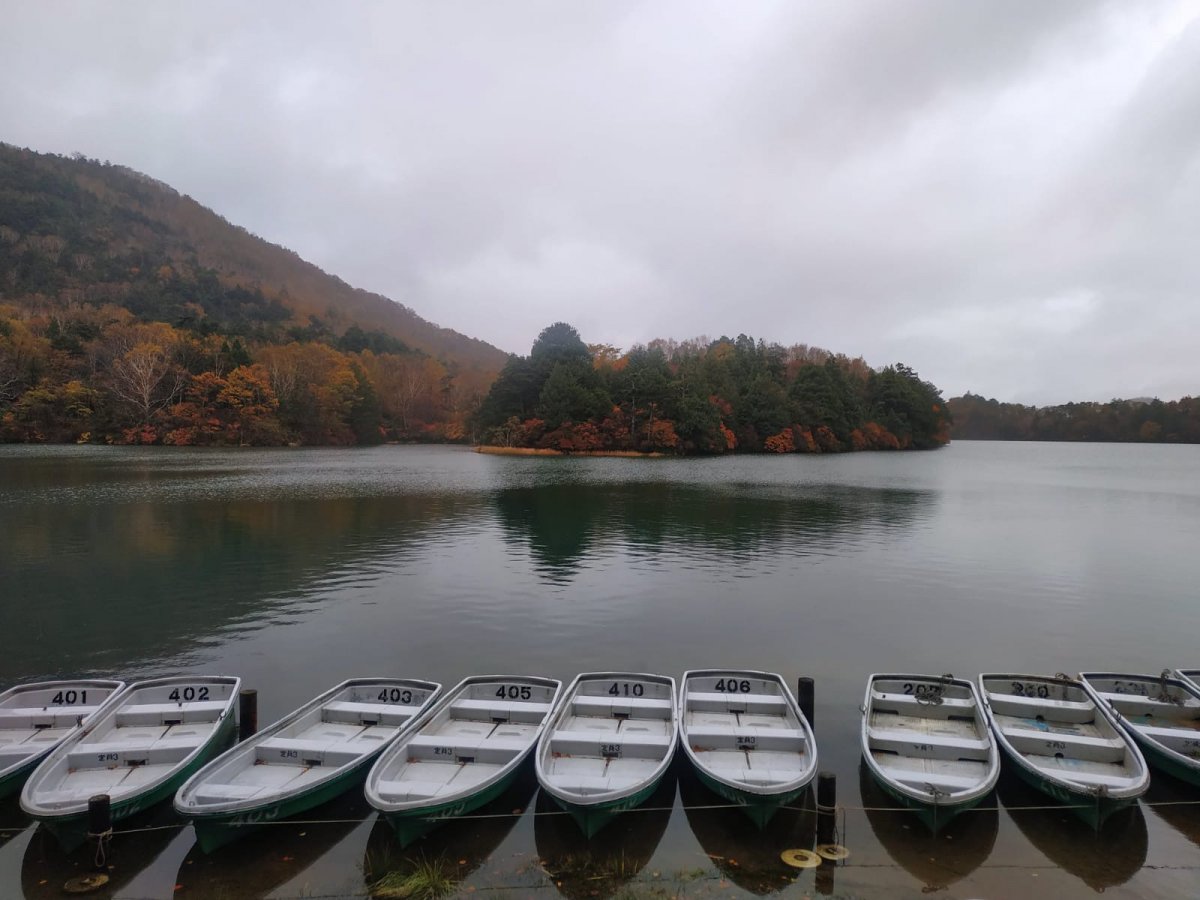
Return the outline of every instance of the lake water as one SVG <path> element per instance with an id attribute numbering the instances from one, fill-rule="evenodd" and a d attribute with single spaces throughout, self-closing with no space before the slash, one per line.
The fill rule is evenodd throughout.
<path id="1" fill-rule="evenodd" d="M 1200 446 L 959 443 L 932 453 L 644 460 L 493 457 L 458 448 L 387 447 L 365 450 L 183 450 L 116 448 L 0 448 L 0 684 L 76 675 L 238 674 L 260 693 L 260 722 L 267 724 L 343 678 L 376 674 L 420 677 L 451 684 L 471 673 L 534 673 L 567 679 L 582 670 L 623 669 L 679 675 L 689 667 L 754 667 L 816 678 L 820 767 L 838 774 L 842 840 L 852 854 L 841 866 L 799 871 L 779 863 L 782 849 L 812 846 L 811 815 L 786 810 L 761 834 L 734 810 L 690 808 L 716 803 L 681 765 L 646 812 L 628 813 L 587 846 L 539 797 L 529 776 L 489 811 L 504 815 L 449 825 L 402 854 L 356 796 L 313 814 L 334 823 L 279 826 L 205 857 L 165 809 L 127 826 L 159 829 L 118 836 L 107 897 L 364 896 L 368 874 L 444 858 L 463 893 L 538 897 L 816 895 L 851 897 L 1084 897 L 1101 890 L 1118 897 L 1177 898 L 1200 893 L 1200 793 L 1156 775 L 1150 799 L 1095 835 L 1060 811 L 1020 809 L 1043 801 L 1006 778 L 990 808 L 962 816 L 936 840 L 904 813 L 859 809 L 891 805 L 860 771 L 857 731 L 863 687 L 870 672 L 1078 671 L 1093 668 L 1150 672 L 1200 665 Z M 9 802 L 0 803 L 0 896 L 58 897 L 65 879 L 88 868 L 82 855 L 65 856 Z"/>

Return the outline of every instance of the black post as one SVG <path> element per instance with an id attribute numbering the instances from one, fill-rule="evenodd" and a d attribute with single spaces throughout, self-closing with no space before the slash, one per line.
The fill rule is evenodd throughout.
<path id="1" fill-rule="evenodd" d="M 817 843 L 822 844 L 834 843 L 834 835 L 836 828 L 836 776 L 833 772 L 823 771 L 818 774 L 817 785 Z"/>
<path id="2" fill-rule="evenodd" d="M 98 794 L 89 798 L 87 807 L 88 837 L 98 842 L 99 846 L 94 856 L 96 870 L 105 870 L 107 861 L 107 845 L 111 838 L 112 821 L 110 796 L 106 794 Z"/>
<path id="3" fill-rule="evenodd" d="M 799 677 L 797 683 L 797 699 L 800 708 L 815 733 L 815 683 L 812 677 Z"/>
<path id="4" fill-rule="evenodd" d="M 242 689 L 239 694 L 239 740 L 245 740 L 257 732 L 258 723 L 257 700 L 257 689 Z"/>

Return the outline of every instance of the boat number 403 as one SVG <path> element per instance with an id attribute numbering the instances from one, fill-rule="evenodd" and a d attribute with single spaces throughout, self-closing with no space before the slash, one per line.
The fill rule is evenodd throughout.
<path id="1" fill-rule="evenodd" d="M 378 702 L 409 704 L 413 701 L 413 692 L 408 689 L 393 688 L 385 688 L 380 691 L 377 698 Z"/>
<path id="2" fill-rule="evenodd" d="M 626 682 L 620 683 L 614 682 L 606 693 L 613 696 L 640 697 L 644 695 L 644 685 L 640 683 L 630 683 Z"/>
<path id="3" fill-rule="evenodd" d="M 209 699 L 210 693 L 209 687 L 204 686 L 196 687 L 188 686 L 181 688 L 176 688 L 168 695 L 168 699 L 172 701 L 204 701 Z"/>
<path id="4" fill-rule="evenodd" d="M 68 691 L 58 691 L 51 700 L 51 705 L 65 705 L 86 704 L 87 700 L 87 691 L 66 690 Z"/>

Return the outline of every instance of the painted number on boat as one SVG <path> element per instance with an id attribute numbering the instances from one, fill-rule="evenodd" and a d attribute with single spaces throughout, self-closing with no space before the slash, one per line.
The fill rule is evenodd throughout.
<path id="1" fill-rule="evenodd" d="M 97 755 L 98 761 L 103 762 L 119 761 L 119 753 L 105 753 Z"/>
<path id="2" fill-rule="evenodd" d="M 715 685 L 716 692 L 742 693 L 749 693 L 751 689 L 750 681 L 746 680 L 739 680 L 731 679 L 718 679 Z"/>
<path id="3" fill-rule="evenodd" d="M 87 703 L 87 691 L 66 690 L 68 691 L 58 691 L 51 700 L 51 705 L 73 705 L 77 703 Z"/>
<path id="4" fill-rule="evenodd" d="M 278 751 L 281 758 L 289 759 L 298 758 L 298 751 L 296 750 L 282 749 Z"/>
<path id="5" fill-rule="evenodd" d="M 622 754 L 622 745 L 618 744 L 600 744 L 600 756 L 606 758 L 619 758 Z"/>
<path id="6" fill-rule="evenodd" d="M 1057 750 L 1066 750 L 1066 745 L 1064 742 L 1054 741 L 1045 741 L 1045 746 L 1050 749 Z"/>
<path id="7" fill-rule="evenodd" d="M 210 695 L 210 689 L 205 686 L 195 687 L 190 686 L 182 688 L 176 688 L 169 694 L 168 699 L 172 701 L 181 701 L 188 702 L 197 700 L 202 701 L 208 700 Z"/>
<path id="8" fill-rule="evenodd" d="M 413 694 L 412 690 L 393 687 L 382 689 L 377 698 L 379 702 L 410 704 L 413 699 Z"/>
<path id="9" fill-rule="evenodd" d="M 453 747 L 433 747 L 433 755 L 436 757 L 454 757 L 455 752 Z"/>
<path id="10" fill-rule="evenodd" d="M 738 736 L 735 738 L 738 750 L 747 750 L 754 749 L 756 744 L 757 736 Z"/>
<path id="11" fill-rule="evenodd" d="M 939 695 L 943 693 L 944 687 L 936 684 L 914 683 L 904 683 L 903 688 L 904 695 Z"/>
<path id="12" fill-rule="evenodd" d="M 926 744 L 913 744 L 914 750 L 921 752 L 929 752 L 931 749 L 930 745 Z"/>
<path id="13" fill-rule="evenodd" d="M 1016 696 L 1021 696 L 1035 698 L 1048 698 L 1049 694 L 1049 687 L 1044 684 L 1023 683 L 1015 681 L 1011 683 L 1012 693 Z"/>
<path id="14" fill-rule="evenodd" d="M 613 696 L 640 697 L 644 695 L 644 685 L 640 683 L 630 683 L 626 682 L 620 683 L 614 682 L 606 693 Z"/>
<path id="15" fill-rule="evenodd" d="M 1145 696 L 1148 694 L 1147 688 L 1144 683 L 1136 682 L 1126 682 L 1118 680 L 1113 680 L 1113 692 L 1120 694 L 1135 694 Z"/>
<path id="16" fill-rule="evenodd" d="M 531 688 L 527 685 L 513 685 L 501 685 L 496 691 L 495 696 L 500 699 L 519 700 L 531 700 Z"/>

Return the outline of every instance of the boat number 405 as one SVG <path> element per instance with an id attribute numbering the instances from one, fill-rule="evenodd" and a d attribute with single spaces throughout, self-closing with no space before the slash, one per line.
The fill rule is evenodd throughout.
<path id="1" fill-rule="evenodd" d="M 168 699 L 172 701 L 193 701 L 197 700 L 201 701 L 208 700 L 210 695 L 210 688 L 205 686 L 196 687 L 188 686 L 189 687 L 176 688 L 168 695 Z"/>
<path id="2" fill-rule="evenodd" d="M 86 704 L 87 700 L 87 691 L 65 690 L 67 691 L 58 691 L 51 700 L 51 705 L 63 705 Z"/>
<path id="3" fill-rule="evenodd" d="M 640 697 L 644 695 L 644 685 L 640 683 L 630 683 L 626 682 L 620 683 L 614 682 L 606 693 L 613 696 L 628 696 Z"/>
<path id="4" fill-rule="evenodd" d="M 527 685 L 513 685 L 502 685 L 498 687 L 495 693 L 496 697 L 501 699 L 518 700 L 531 700 L 531 688 Z"/>

